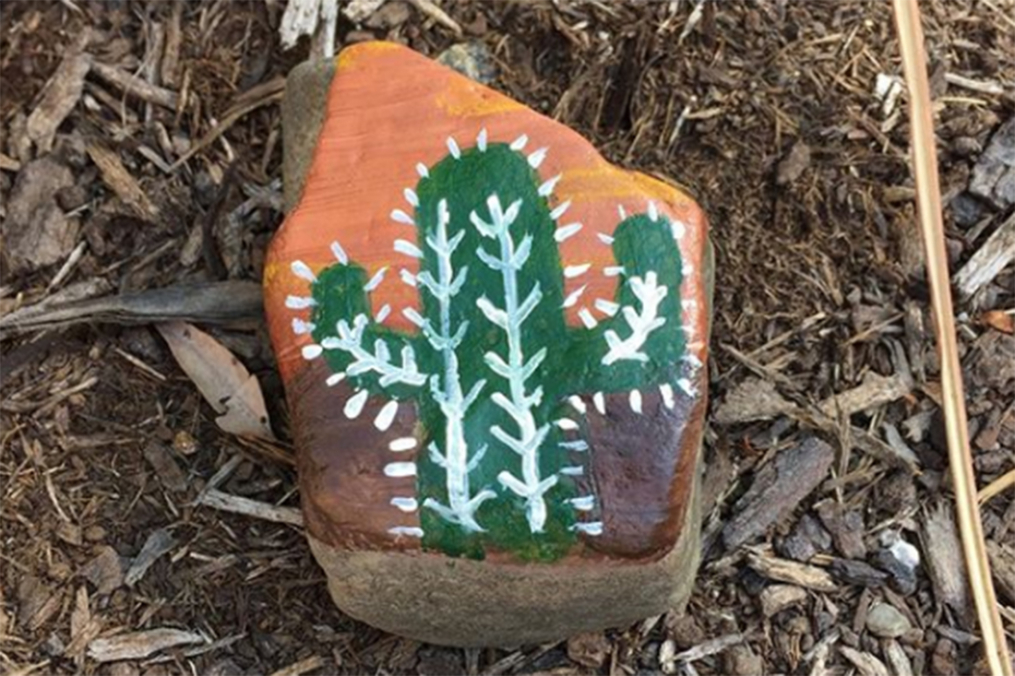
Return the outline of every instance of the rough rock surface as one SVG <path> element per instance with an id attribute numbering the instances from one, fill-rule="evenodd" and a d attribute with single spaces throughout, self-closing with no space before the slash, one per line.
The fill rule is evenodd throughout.
<path id="1" fill-rule="evenodd" d="M 270 247 L 265 273 L 265 307 L 293 418 L 304 511 L 315 555 L 328 575 L 331 594 L 343 611 L 384 629 L 434 643 L 471 646 L 540 642 L 627 623 L 683 605 L 691 587 L 699 555 L 697 489 L 711 304 L 711 257 L 703 213 L 689 197 L 664 182 L 610 166 L 585 140 L 566 128 L 401 46 L 369 42 L 345 50 L 335 62 L 299 68 L 289 80 L 285 110 L 288 217 Z"/>

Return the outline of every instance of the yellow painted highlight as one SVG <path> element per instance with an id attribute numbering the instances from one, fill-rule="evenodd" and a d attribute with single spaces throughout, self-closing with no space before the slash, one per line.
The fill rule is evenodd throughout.
<path id="1" fill-rule="evenodd" d="M 272 286 L 279 274 L 279 267 L 285 267 L 277 263 L 271 262 L 273 263 L 266 263 L 263 270 L 263 286 Z"/>
<path id="2" fill-rule="evenodd" d="M 435 98 L 435 104 L 445 113 L 449 116 L 462 118 L 477 117 L 485 117 L 509 113 L 522 109 L 522 105 L 506 97 L 490 93 L 489 90 L 460 85 L 452 80 Z"/>
<path id="3" fill-rule="evenodd" d="M 372 41 L 351 46 L 342 50 L 336 58 L 336 62 L 337 68 L 341 70 L 352 69 L 358 67 L 363 59 L 404 48 L 394 43 L 379 41 Z"/>

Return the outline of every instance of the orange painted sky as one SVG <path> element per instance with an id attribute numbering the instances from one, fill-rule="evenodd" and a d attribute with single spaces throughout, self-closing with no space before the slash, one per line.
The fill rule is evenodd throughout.
<path id="1" fill-rule="evenodd" d="M 349 47 L 340 54 L 327 100 L 327 112 L 302 195 L 272 241 L 265 269 L 265 301 L 269 323 L 282 375 L 288 380 L 302 362 L 299 349 L 311 339 L 291 333 L 292 317 L 306 318 L 310 311 L 294 311 L 285 307 L 286 295 L 309 296 L 309 284 L 290 272 L 291 262 L 301 260 L 315 270 L 334 263 L 329 244 L 338 240 L 351 259 L 364 267 L 370 275 L 387 265 L 389 274 L 370 298 L 375 312 L 388 302 L 394 310 L 384 323 L 400 329 L 413 329 L 399 310 L 418 306 L 418 292 L 399 280 L 398 269 L 417 270 L 416 260 L 392 250 L 395 238 L 416 241 L 413 227 L 391 221 L 390 212 L 397 207 L 412 215 L 412 207 L 403 199 L 403 189 L 417 185 L 416 163 L 432 166 L 448 154 L 447 138 L 452 136 L 463 149 L 473 146 L 479 131 L 486 128 L 490 143 L 511 142 L 524 133 L 529 138 L 525 153 L 547 146 L 548 154 L 538 171 L 543 180 L 562 174 L 551 201 L 553 206 L 569 199 L 573 203 L 559 223 L 582 222 L 582 231 L 560 244 L 563 265 L 593 264 L 588 273 L 566 281 L 565 294 L 587 284 L 580 302 L 568 310 L 568 323 L 578 326 L 578 309 L 587 306 L 598 319 L 603 316 L 591 307 L 596 298 L 614 298 L 616 278 L 603 275 L 603 267 L 615 265 L 610 248 L 598 240 L 597 233 L 610 234 L 619 222 L 618 205 L 631 214 L 645 211 L 651 199 L 662 215 L 685 224 L 686 234 L 678 241 L 684 259 L 696 268 L 685 280 L 680 296 L 698 301 L 685 309 L 684 322 L 699 334 L 691 337 L 692 349 L 703 359 L 706 346 L 697 343 L 705 330 L 704 289 L 699 275 L 706 244 L 706 219 L 698 206 L 684 193 L 656 179 L 613 167 L 575 132 L 402 46 L 374 41 Z"/>

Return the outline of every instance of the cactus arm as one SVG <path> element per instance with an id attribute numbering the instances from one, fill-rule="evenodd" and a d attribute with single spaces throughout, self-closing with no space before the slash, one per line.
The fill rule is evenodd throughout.
<path id="1" fill-rule="evenodd" d="M 324 338 L 319 345 L 326 350 L 339 350 L 347 353 L 350 359 L 345 371 L 348 376 L 357 376 L 372 372 L 377 373 L 379 385 L 385 388 L 397 383 L 418 387 L 426 382 L 427 377 L 417 369 L 413 347 L 408 344 L 403 345 L 401 351 L 401 366 L 393 362 L 388 343 L 381 337 L 375 338 L 372 352 L 364 347 L 364 335 L 369 327 L 370 321 L 366 314 L 357 314 L 351 326 L 346 319 L 339 320 L 336 326 L 337 335 Z"/>
<path id="2" fill-rule="evenodd" d="M 585 370 L 575 391 L 611 392 L 634 390 L 676 382 L 679 362 L 685 354 L 686 336 L 681 322 L 682 312 L 680 289 L 683 275 L 681 257 L 671 222 L 650 208 L 648 213 L 625 218 L 617 227 L 610 243 L 617 265 L 607 272 L 616 274 L 617 288 L 613 299 L 596 299 L 596 307 L 611 315 L 593 329 L 572 329 L 568 356 L 580 363 L 595 363 L 597 368 Z"/>
<path id="3" fill-rule="evenodd" d="M 416 358 L 416 347 L 412 338 L 383 326 L 371 316 L 368 293 L 379 281 L 383 273 L 368 281 L 364 269 L 346 259 L 338 244 L 332 246 L 339 261 L 314 276 L 308 274 L 308 269 L 297 261 L 293 266 L 312 281 L 312 294 L 305 304 L 312 308 L 310 324 L 306 325 L 332 371 L 327 383 L 333 385 L 347 378 L 358 389 L 399 399 L 409 397 L 426 383 L 427 375 L 419 370 Z"/>
<path id="4" fill-rule="evenodd" d="M 470 464 L 469 447 L 465 435 L 464 422 L 467 411 L 476 400 L 486 381 L 478 380 L 467 395 L 463 394 L 457 352 L 467 332 L 468 322 L 464 320 L 455 330 L 452 325 L 451 302 L 464 285 L 468 270 L 464 267 L 455 275 L 451 257 L 460 244 L 464 233 L 460 232 L 449 240 L 448 235 L 449 212 L 446 199 L 438 203 L 437 221 L 434 235 L 426 238 L 427 247 L 434 252 L 437 260 L 438 279 L 434 280 L 429 271 L 423 271 L 416 277 L 420 287 L 430 293 L 437 302 L 439 309 L 439 328 L 434 328 L 429 320 L 417 315 L 416 320 L 432 348 L 442 355 L 444 372 L 431 378 L 431 393 L 445 419 L 444 452 L 433 441 L 429 446 L 430 458 L 446 471 L 447 505 L 431 497 L 426 499 L 423 505 L 470 532 L 480 532 L 484 529 L 476 522 L 475 513 L 482 503 L 496 495 L 491 489 L 484 489 L 472 496 L 469 476 L 481 456 L 478 452 Z"/>
<path id="5" fill-rule="evenodd" d="M 547 351 L 544 347 L 526 361 L 523 351 L 522 326 L 543 297 L 538 280 L 533 283 L 524 300 L 520 301 L 519 274 L 531 254 L 532 236 L 527 234 L 516 247 L 510 228 L 518 216 L 522 200 L 516 200 L 504 211 L 497 195 L 493 194 L 486 200 L 491 222 L 486 222 L 474 210 L 470 215 L 470 220 L 484 237 L 492 239 L 499 245 L 499 255 L 491 254 L 482 248 L 477 249 L 477 256 L 489 267 L 500 272 L 503 282 L 505 308 L 496 308 L 484 295 L 476 303 L 488 319 L 506 333 L 508 356 L 507 361 L 492 351 L 485 354 L 485 359 L 490 369 L 508 381 L 509 397 L 497 391 L 491 399 L 513 419 L 518 429 L 517 436 L 511 435 L 498 425 L 491 426 L 491 434 L 521 457 L 521 480 L 505 469 L 498 474 L 498 482 L 525 500 L 527 517 L 532 533 L 542 532 L 547 518 L 547 510 L 544 496 L 557 482 L 556 474 L 544 479 L 540 475 L 539 451 L 550 429 L 550 424 L 537 425 L 533 410 L 540 405 L 544 393 L 541 386 L 527 393 L 526 381 L 546 358 Z"/>
<path id="6" fill-rule="evenodd" d="M 637 311 L 630 305 L 621 307 L 623 317 L 629 326 L 630 333 L 627 338 L 621 339 L 615 329 L 609 329 L 604 332 L 604 337 L 609 348 L 607 353 L 600 362 L 607 366 L 621 360 L 648 361 L 648 357 L 642 350 L 651 333 L 666 323 L 666 318 L 659 316 L 658 312 L 660 303 L 668 293 L 667 287 L 658 285 L 657 274 L 653 271 L 649 271 L 644 280 L 638 276 L 632 276 L 629 281 L 632 291 L 641 305 Z"/>

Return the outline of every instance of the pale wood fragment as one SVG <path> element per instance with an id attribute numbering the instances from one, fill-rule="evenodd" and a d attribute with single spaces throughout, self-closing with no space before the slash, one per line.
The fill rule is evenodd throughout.
<path id="1" fill-rule="evenodd" d="M 870 371 L 859 386 L 828 398 L 819 404 L 819 408 L 828 416 L 843 415 L 847 416 L 890 403 L 908 394 L 913 389 L 913 380 L 909 373 L 900 372 L 890 376 L 884 376 Z"/>
<path id="2" fill-rule="evenodd" d="M 771 617 L 785 609 L 803 602 L 807 599 L 807 593 L 803 588 L 787 584 L 774 584 L 766 587 L 760 594 L 760 600 L 764 617 Z"/>
<path id="3" fill-rule="evenodd" d="M 98 62 L 94 62 L 91 70 L 104 80 L 120 89 L 145 101 L 156 104 L 175 111 L 178 101 L 178 97 L 176 93 L 167 89 L 153 85 L 142 78 L 137 77 L 115 66 Z"/>
<path id="4" fill-rule="evenodd" d="M 106 662 L 144 658 L 156 652 L 178 646 L 205 642 L 206 638 L 198 633 L 169 628 L 160 628 L 120 635 L 109 638 L 97 638 L 88 645 L 88 656 L 99 662 Z"/>
<path id="5" fill-rule="evenodd" d="M 140 217 L 147 220 L 151 220 L 159 214 L 159 210 L 150 200 L 135 178 L 124 166 L 117 153 L 97 143 L 91 143 L 86 146 L 87 152 L 100 171 L 104 183 L 127 205 Z"/>
<path id="6" fill-rule="evenodd" d="M 751 549 L 748 555 L 748 565 L 764 577 L 774 580 L 791 584 L 822 592 L 835 592 L 838 587 L 829 573 L 818 567 L 766 555 L 757 550 Z"/>
<path id="7" fill-rule="evenodd" d="M 229 494 L 216 490 L 209 490 L 199 496 L 195 503 L 221 510 L 274 522 L 288 524 L 303 527 L 302 513 L 296 508 L 277 506 L 234 495 Z"/>
<path id="8" fill-rule="evenodd" d="M 883 662 L 869 653 L 859 651 L 843 645 L 839 647 L 840 653 L 851 663 L 855 666 L 858 672 L 864 676 L 892 676 Z"/>
<path id="9" fill-rule="evenodd" d="M 962 299 L 968 299 L 984 286 L 989 283 L 1009 264 L 1015 259 L 1015 213 L 1012 213 L 956 274 L 954 278 L 954 286 Z"/>
<path id="10" fill-rule="evenodd" d="M 913 676 L 914 674 L 911 662 L 899 643 L 896 639 L 884 639 L 882 642 L 884 657 L 891 669 L 893 676 Z"/>
<path id="11" fill-rule="evenodd" d="M 938 601 L 949 606 L 963 617 L 968 618 L 970 610 L 966 566 L 962 556 L 962 550 L 952 508 L 948 503 L 940 502 L 936 507 L 929 510 L 922 519 L 923 550 L 927 557 L 926 563 Z"/>

